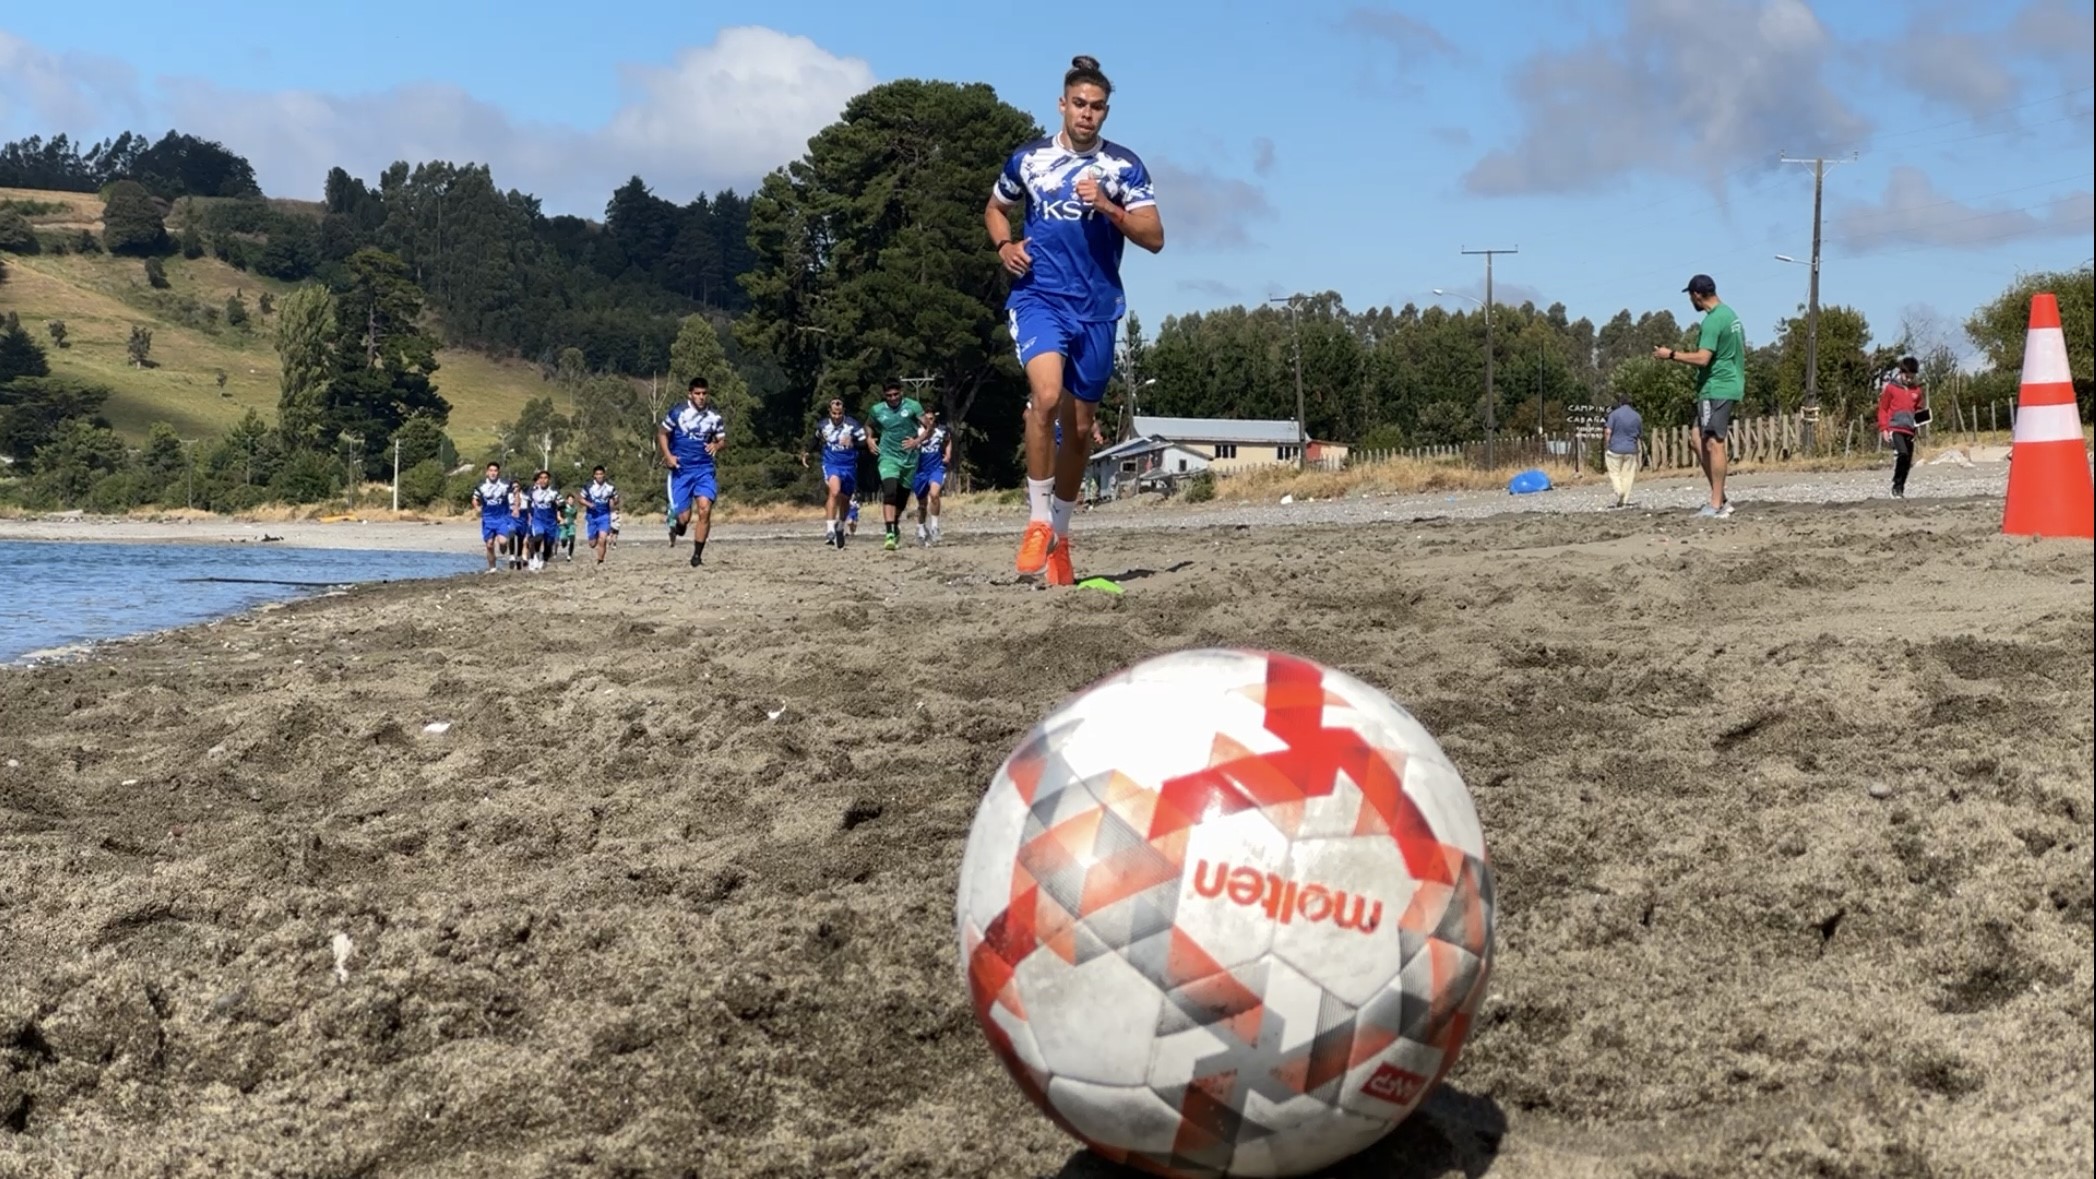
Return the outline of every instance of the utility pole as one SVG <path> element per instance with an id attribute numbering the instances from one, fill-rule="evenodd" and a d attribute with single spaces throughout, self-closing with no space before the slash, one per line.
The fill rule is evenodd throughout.
<path id="1" fill-rule="evenodd" d="M 1305 417 L 1305 401 L 1302 381 L 1300 349 L 1298 295 L 1270 298 L 1269 303 L 1286 303 L 1290 311 L 1298 442 L 1296 458 L 1296 466 L 1299 472 L 1306 468 L 1307 432 Z"/>
<path id="2" fill-rule="evenodd" d="M 1819 416 L 1818 371 L 1817 365 L 1818 345 L 1819 295 L 1822 230 L 1823 184 L 1826 164 L 1852 162 L 1858 157 L 1853 153 L 1848 160 L 1829 160 L 1824 157 L 1805 159 L 1779 156 L 1780 163 L 1812 164 L 1814 169 L 1814 202 L 1807 319 L 1807 343 L 1801 438 L 1804 450 L 1813 450 L 1816 424 Z"/>
<path id="3" fill-rule="evenodd" d="M 1465 249 L 1460 252 L 1466 255 L 1482 255 L 1486 257 L 1485 320 L 1487 330 L 1486 353 L 1486 397 L 1485 401 L 1486 465 L 1488 469 L 1496 466 L 1496 418 L 1495 401 L 1492 314 L 1493 292 L 1493 257 L 1499 253 L 1518 254 L 1518 247 L 1504 249 Z"/>
<path id="4" fill-rule="evenodd" d="M 396 514 L 399 510 L 399 487 L 400 453 L 401 445 L 396 435 L 394 442 L 392 493 L 392 509 Z"/>

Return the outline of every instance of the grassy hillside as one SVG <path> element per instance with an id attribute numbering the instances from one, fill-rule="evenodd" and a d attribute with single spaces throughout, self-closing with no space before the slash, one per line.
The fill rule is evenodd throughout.
<path id="1" fill-rule="evenodd" d="M 160 291 L 149 286 L 141 260 L 98 254 L 8 255 L 8 279 L 0 284 L 0 315 L 13 311 L 46 348 L 54 374 L 96 382 L 115 391 L 105 412 L 115 427 L 133 441 L 142 440 L 153 421 L 167 420 L 186 438 L 222 432 L 252 406 L 273 421 L 281 372 L 269 337 L 273 320 L 262 317 L 257 302 L 264 291 L 281 301 L 292 285 L 242 272 L 209 257 L 189 261 L 177 254 L 162 259 L 170 287 Z M 534 365 L 448 349 L 440 353 L 436 385 L 453 406 L 449 431 L 464 454 L 493 442 L 497 423 L 515 417 L 525 399 L 548 392 Z M 30 217 L 38 229 L 99 228 L 100 201 L 95 195 L 0 188 L 0 200 L 62 206 Z M 131 367 L 125 349 L 133 324 L 142 324 L 153 332 L 149 367 Z M 226 300 L 240 292 L 252 320 L 246 328 L 229 327 L 223 319 Z M 56 318 L 66 322 L 68 348 L 52 347 L 43 325 Z M 222 389 L 216 379 L 221 369 L 227 376 Z"/>

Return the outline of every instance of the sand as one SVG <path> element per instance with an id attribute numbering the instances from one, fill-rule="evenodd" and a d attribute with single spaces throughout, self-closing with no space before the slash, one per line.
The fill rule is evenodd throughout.
<path id="1" fill-rule="evenodd" d="M 1388 690 L 1436 732 L 1473 789 L 1500 878 L 1501 928 L 1492 995 L 1461 1063 L 1421 1113 L 1339 1176 L 1970 1176 L 2087 1174 L 2092 1164 L 2092 661 L 2092 546 L 2000 538 L 1998 497 L 1833 506 L 1755 503 L 1722 523 L 1663 513 L 1535 513 L 1304 527 L 1097 527 L 1078 552 L 1086 572 L 1120 574 L 1127 594 L 1033 591 L 1008 574 L 1009 535 L 953 529 L 944 548 L 900 552 L 723 538 L 697 572 L 658 538 L 621 544 L 610 566 L 366 588 L 105 648 L 87 660 L 0 675 L 0 1176 L 359 1175 L 1099 1177 L 1111 1174 L 1025 1104 L 973 1025 L 958 976 L 951 913 L 956 870 L 979 791 L 1023 730 L 1065 695 L 1145 655 L 1198 644 L 1267 645 L 1329 662 Z"/>

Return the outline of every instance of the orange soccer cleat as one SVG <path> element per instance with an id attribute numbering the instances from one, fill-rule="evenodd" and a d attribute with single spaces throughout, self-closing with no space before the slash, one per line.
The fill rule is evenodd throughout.
<path id="1" fill-rule="evenodd" d="M 1048 565 L 1051 547 L 1055 538 L 1050 524 L 1043 522 L 1030 522 L 1025 532 L 1015 562 L 1016 571 L 1023 575 L 1035 575 L 1041 573 Z"/>
<path id="2" fill-rule="evenodd" d="M 1069 538 L 1065 536 L 1056 538 L 1048 556 L 1046 566 L 1046 584 L 1053 586 L 1072 586 L 1076 584 L 1070 552 L 1071 548 Z"/>

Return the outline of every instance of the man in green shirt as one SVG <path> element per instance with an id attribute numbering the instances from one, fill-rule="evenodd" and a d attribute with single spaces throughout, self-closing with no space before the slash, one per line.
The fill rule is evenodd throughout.
<path id="1" fill-rule="evenodd" d="M 1654 348 L 1653 358 L 1687 364 L 1695 368 L 1696 418 L 1691 437 L 1709 486 L 1710 501 L 1697 514 L 1704 517 L 1728 517 L 1733 510 L 1725 491 L 1727 465 L 1726 444 L 1731 419 L 1745 392 L 1745 352 L 1743 328 L 1733 310 L 1719 300 L 1713 278 L 1700 274 L 1693 276 L 1683 291 L 1690 294 L 1692 306 L 1703 315 L 1695 351 L 1681 351 L 1663 346 Z"/>
<path id="2" fill-rule="evenodd" d="M 882 400 L 872 408 L 867 420 L 875 435 L 885 527 L 884 549 L 895 550 L 899 544 L 899 519 L 915 475 L 919 446 L 928 430 L 923 424 L 923 408 L 916 399 L 904 397 L 900 380 L 890 379 L 884 384 Z"/>

